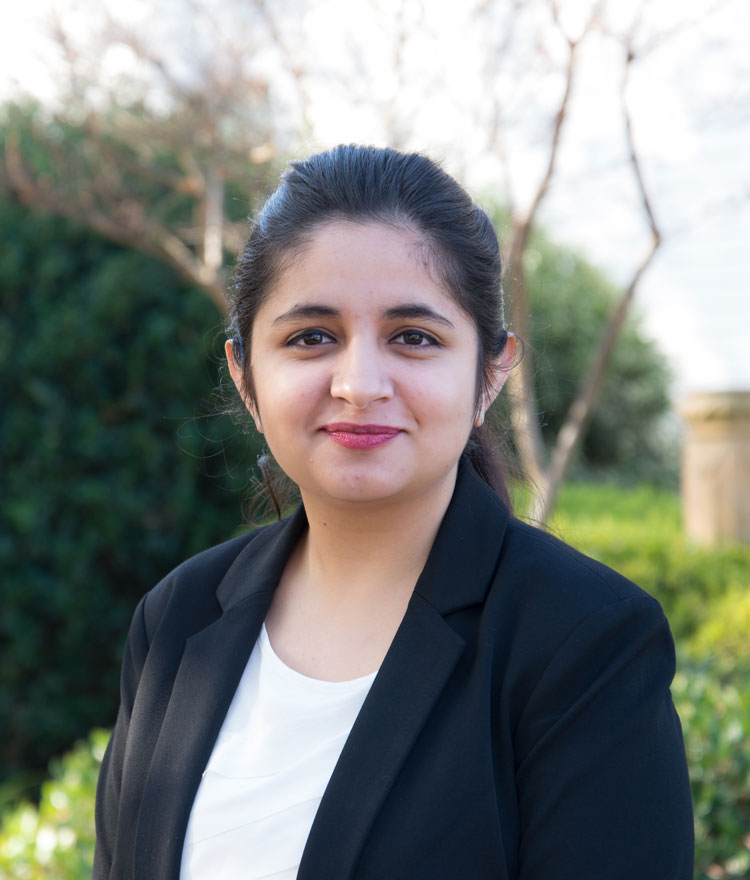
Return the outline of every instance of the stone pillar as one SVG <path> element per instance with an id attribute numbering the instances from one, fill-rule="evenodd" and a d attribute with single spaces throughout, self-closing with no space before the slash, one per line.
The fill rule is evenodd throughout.
<path id="1" fill-rule="evenodd" d="M 685 399 L 679 408 L 686 425 L 682 470 L 682 496 L 685 527 L 688 536 L 704 544 L 712 544 L 724 541 L 750 543 L 750 391 L 735 392 L 695 393 Z"/>

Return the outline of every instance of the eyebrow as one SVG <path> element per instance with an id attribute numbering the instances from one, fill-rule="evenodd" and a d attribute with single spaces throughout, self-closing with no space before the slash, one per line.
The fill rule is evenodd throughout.
<path id="1" fill-rule="evenodd" d="M 389 320 L 398 319 L 425 319 L 453 328 L 454 326 L 450 320 L 430 307 L 422 304 L 406 304 L 386 310 L 384 314 L 385 319 Z"/>
<path id="2" fill-rule="evenodd" d="M 276 325 L 281 323 L 306 319 L 340 317 L 340 311 L 329 306 L 309 304 L 311 305 L 299 305 L 295 306 L 278 316 L 273 320 L 272 325 Z"/>
<path id="3" fill-rule="evenodd" d="M 384 319 L 388 320 L 407 319 L 426 319 L 453 328 L 453 324 L 450 320 L 427 305 L 415 303 L 416 304 L 406 304 L 387 309 L 383 314 Z M 295 306 L 275 318 L 271 324 L 275 325 L 292 321 L 321 318 L 341 318 L 340 310 L 324 305 L 308 304 Z"/>

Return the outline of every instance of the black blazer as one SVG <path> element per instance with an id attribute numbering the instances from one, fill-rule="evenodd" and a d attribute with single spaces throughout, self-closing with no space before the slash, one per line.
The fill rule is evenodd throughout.
<path id="1" fill-rule="evenodd" d="M 402 621 L 327 786 L 302 857 L 298 880 L 512 880 L 689 880 L 692 876 L 692 809 L 681 730 L 668 690 L 675 669 L 672 638 L 659 604 L 627 580 L 548 535 L 511 518 L 503 503 L 463 461 L 455 493 Z M 140 602 L 130 629 L 123 663 L 121 708 L 101 771 L 97 798 L 97 845 L 94 878 L 178 879 L 185 829 L 200 779 L 288 557 L 306 523 L 302 507 L 291 517 L 199 554 L 178 567 Z"/>

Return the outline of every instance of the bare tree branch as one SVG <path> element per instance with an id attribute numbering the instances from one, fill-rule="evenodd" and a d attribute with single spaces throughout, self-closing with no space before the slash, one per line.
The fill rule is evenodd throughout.
<path id="1" fill-rule="evenodd" d="M 554 119 L 545 170 L 528 208 L 522 212 L 514 211 L 511 217 L 511 230 L 507 274 L 512 306 L 512 327 L 522 340 L 529 339 L 529 308 L 526 275 L 523 259 L 537 212 L 550 187 L 558 155 L 563 127 L 567 115 L 576 70 L 580 40 L 566 38 L 568 43 L 568 56 L 563 90 Z M 546 456 L 539 418 L 539 408 L 534 387 L 533 372 L 529 357 L 525 357 L 510 375 L 508 380 L 514 436 L 522 467 L 529 480 L 543 493 L 546 482 Z M 590 21 L 583 34 L 590 28 Z"/>
<path id="2" fill-rule="evenodd" d="M 635 57 L 632 47 L 627 45 L 620 92 L 630 164 L 650 231 L 650 239 L 646 251 L 635 269 L 610 318 L 597 350 L 557 436 L 543 488 L 531 512 L 531 518 L 543 522 L 547 520 L 555 505 L 558 491 L 568 467 L 579 449 L 592 414 L 594 404 L 611 356 L 642 277 L 652 261 L 661 242 L 661 238 L 644 178 L 641 161 L 635 143 L 632 118 L 627 101 L 627 89 L 631 67 Z"/>
<path id="3" fill-rule="evenodd" d="M 4 166 L 8 181 L 23 202 L 85 225 L 118 244 L 153 255 L 170 264 L 185 280 L 202 288 L 222 312 L 226 311 L 221 267 L 204 262 L 175 234 L 163 225 L 146 216 L 146 206 L 134 199 L 116 204 L 108 203 L 106 210 L 101 209 L 89 193 L 83 193 L 79 200 L 69 198 L 54 186 L 32 176 L 24 165 L 17 135 L 10 131 L 5 142 Z"/>
<path id="4" fill-rule="evenodd" d="M 9 117 L 4 156 L 0 157 L 0 177 L 24 202 L 86 225 L 118 244 L 150 254 L 168 263 L 185 279 L 199 287 L 222 311 L 226 308 L 223 292 L 225 254 L 237 252 L 242 242 L 236 204 L 227 204 L 227 188 L 243 192 L 265 178 L 276 153 L 266 82 L 246 63 L 251 45 L 243 35 L 258 29 L 254 20 L 211 42 L 206 54 L 184 76 L 175 70 L 170 57 L 149 41 L 149 30 L 135 31 L 102 14 L 96 41 L 92 36 L 84 56 L 59 14 L 51 21 L 51 32 L 63 61 L 60 111 L 20 109 Z M 122 101 L 121 80 L 101 77 L 108 46 L 127 47 L 139 65 L 126 84 L 127 101 Z M 205 39 L 198 30 L 195 39 Z"/>

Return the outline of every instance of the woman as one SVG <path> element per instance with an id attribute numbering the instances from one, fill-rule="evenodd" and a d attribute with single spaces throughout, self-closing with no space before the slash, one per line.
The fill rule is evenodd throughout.
<path id="1" fill-rule="evenodd" d="M 507 494 L 482 421 L 512 366 L 515 339 L 504 330 L 498 241 L 489 220 L 452 178 L 423 156 L 349 145 L 292 164 L 261 213 L 238 265 L 226 361 L 240 395 L 281 468 L 299 487 L 303 503 L 292 516 L 200 554 L 177 568 L 141 601 L 131 626 L 123 665 L 121 710 L 102 769 L 97 799 L 96 878 L 389 878 L 517 878 L 521 880 L 685 878 L 692 875 L 692 816 L 680 726 L 668 694 L 675 662 L 670 631 L 658 604 L 623 577 L 509 515 Z"/>

